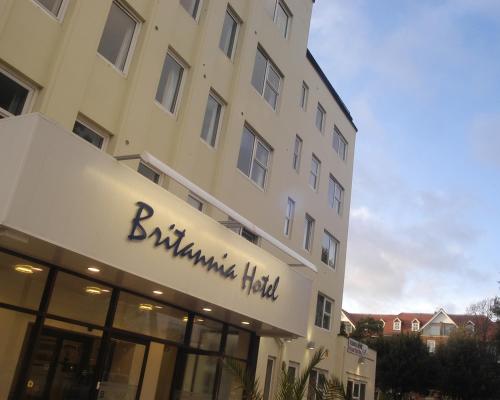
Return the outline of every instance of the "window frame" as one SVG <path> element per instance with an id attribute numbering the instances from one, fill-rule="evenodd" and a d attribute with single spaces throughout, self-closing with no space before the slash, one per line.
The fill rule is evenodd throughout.
<path id="1" fill-rule="evenodd" d="M 429 353 L 435 353 L 436 349 L 436 340 L 432 339 L 427 339 L 426 343 L 427 347 Z"/>
<path id="2" fill-rule="evenodd" d="M 274 383 L 274 372 L 276 364 L 276 357 L 270 356 L 267 357 L 266 368 L 264 377 L 264 386 L 262 396 L 263 394 L 263 400 L 270 400 L 273 389 Z M 271 360 L 271 368 L 268 374 L 269 361 L 270 362 Z M 269 380 L 267 379 L 268 377 L 269 375 Z"/>
<path id="3" fill-rule="evenodd" d="M 274 6 L 273 21 L 274 23 L 279 29 L 280 27 L 277 22 L 278 22 L 278 8 L 281 8 L 287 17 L 286 22 L 285 32 L 280 31 L 285 39 L 288 39 L 290 31 L 291 26 L 292 14 L 287 4 L 282 0 L 276 0 L 275 7 Z"/>
<path id="4" fill-rule="evenodd" d="M 225 54 L 227 58 L 233 62 L 235 57 L 237 46 L 240 31 L 240 27 L 243 21 L 228 3 L 226 10 L 226 14 L 224 16 L 223 27 L 222 25 L 221 35 L 219 39 L 219 49 Z M 230 16 L 236 24 L 236 28 L 234 34 L 233 44 L 231 49 L 230 56 L 220 47 L 220 42 L 222 38 L 223 29 L 226 15 L 227 14 Z"/>
<path id="5" fill-rule="evenodd" d="M 211 88 L 208 95 L 207 100 L 207 106 L 205 109 L 205 113 L 202 122 L 202 126 L 200 134 L 200 139 L 213 150 L 217 148 L 220 134 L 222 127 L 224 115 L 225 108 L 227 104 L 217 92 Z M 208 106 L 208 101 L 211 96 L 214 100 L 220 107 L 219 115 L 217 119 L 217 126 L 214 133 L 215 137 L 214 143 L 213 145 L 208 141 L 204 139 L 202 135 L 203 133 L 203 125 L 207 110 Z"/>
<path id="6" fill-rule="evenodd" d="M 333 133 L 332 146 L 334 150 L 340 158 L 341 160 L 345 161 L 347 160 L 348 152 L 348 142 L 335 124 Z M 344 147 L 344 151 L 341 155 L 341 149 L 340 145 L 337 150 L 335 147 L 335 144 L 337 137 L 339 141 L 339 142 L 343 143 Z"/>
<path id="7" fill-rule="evenodd" d="M 97 52 L 98 56 L 115 69 L 116 71 L 124 76 L 127 76 L 133 56 L 137 44 L 140 31 L 141 30 L 143 21 L 126 5 L 119 0 L 113 0 L 109 9 L 103 31 L 101 34 L 101 38 L 98 45 Z M 109 14 L 111 12 L 111 8 L 114 3 L 119 8 L 135 22 L 134 32 L 133 32 L 129 47 L 123 68 L 123 70 L 121 69 L 99 52 L 100 42 L 103 36 Z"/>
<path id="8" fill-rule="evenodd" d="M 18 115 L 22 115 L 31 112 L 37 92 L 36 88 L 26 82 L 11 72 L 7 69 L 0 66 L 0 72 L 8 78 L 20 86 L 28 91 L 22 110 Z M 16 116 L 0 106 L 0 116 L 6 118 Z"/>
<path id="9" fill-rule="evenodd" d="M 297 134 L 295 137 L 293 146 L 292 163 L 292 167 L 298 174 L 300 170 L 300 169 L 302 150 L 303 145 L 303 141 L 301 137 Z M 297 143 L 298 145 L 298 150 L 297 147 Z"/>
<path id="10" fill-rule="evenodd" d="M 32 0 L 32 2 L 44 12 L 48 14 L 51 18 L 55 19 L 58 22 L 62 22 L 68 6 L 69 2 L 69 0 L 62 0 L 61 4 L 57 13 L 57 15 L 54 14 L 49 10 L 42 4 L 37 0 Z"/>
<path id="11" fill-rule="evenodd" d="M 197 23 L 198 23 L 200 18 L 201 12 L 201 10 L 203 6 L 203 0 L 194 0 L 199 2 L 198 3 L 195 11 L 195 15 L 192 15 L 184 6 L 181 1 L 182 0 L 179 0 L 179 4 L 192 19 Z"/>
<path id="12" fill-rule="evenodd" d="M 177 54 L 173 49 L 169 47 L 165 55 L 158 80 L 156 92 L 154 97 L 154 101 L 156 105 L 160 107 L 160 109 L 164 111 L 173 117 L 177 117 L 182 99 L 187 72 L 189 68 L 188 64 L 180 57 Z M 161 80 L 163 70 L 168 56 L 170 56 L 173 60 L 176 63 L 182 68 L 182 72 L 180 77 L 180 81 L 177 85 L 177 92 L 175 98 L 173 112 L 164 105 L 156 98 L 158 90 L 159 85 Z M 165 94 L 163 93 L 162 100 Z"/>
<path id="13" fill-rule="evenodd" d="M 274 112 L 278 112 L 278 110 L 281 98 L 282 83 L 284 79 L 284 76 L 268 54 L 259 44 L 256 51 L 261 53 L 266 62 L 265 74 L 264 75 L 262 91 L 260 91 L 254 86 L 253 82 L 253 75 L 255 68 L 255 60 L 254 63 L 254 67 L 252 73 L 252 77 L 251 82 L 253 87 L 271 108 Z M 265 97 L 266 88 L 268 84 L 269 70 L 272 68 L 278 77 L 280 78 L 278 86 L 277 91 L 270 84 L 269 86 L 272 91 L 276 93 L 276 101 L 275 108 Z M 256 54 L 255 59 L 257 59 L 257 52 Z"/>
<path id="14" fill-rule="evenodd" d="M 320 382 L 320 377 L 326 381 L 328 381 L 328 371 L 323 369 L 315 368 L 313 368 L 310 375 L 309 379 L 308 386 L 307 400 L 316 400 L 317 398 L 316 394 L 314 390 L 312 390 L 312 386 L 317 389 Z M 312 381 L 314 378 L 314 382 Z M 312 377 L 315 376 L 315 378 Z"/>
<path id="15" fill-rule="evenodd" d="M 237 170 L 241 173 L 262 191 L 266 191 L 267 189 L 271 168 L 273 152 L 273 148 L 259 135 L 256 132 L 249 124 L 245 124 L 243 129 L 242 140 L 245 129 L 252 134 L 254 139 L 253 143 L 249 173 L 248 175 L 238 167 L 239 155 L 241 151 L 241 145 L 242 141 L 240 141 L 240 150 L 238 153 L 237 166 Z M 261 167 L 265 169 L 265 175 L 264 179 L 263 186 L 261 186 L 256 182 L 252 179 L 252 175 L 254 163 L 255 160 Z M 256 158 L 256 153 L 258 146 L 257 144 L 261 144 L 268 152 L 268 164 L 265 168 Z"/>
<path id="16" fill-rule="evenodd" d="M 321 161 L 313 152 L 311 160 L 311 165 L 309 177 L 309 185 L 316 193 L 319 189 L 319 184 L 321 173 Z M 317 164 L 317 174 L 313 173 L 313 164 L 315 160 Z M 311 177 L 313 177 L 314 175 L 314 185 L 311 185 Z"/>
<path id="17" fill-rule="evenodd" d="M 155 168 L 141 160 L 139 163 L 136 171 L 142 176 L 146 179 L 155 184 L 160 185 L 162 184 L 164 174 L 159 171 Z M 150 179 L 144 175 L 139 172 L 140 165 L 142 165 L 153 172 L 158 175 L 158 180 L 156 183 L 155 181 Z"/>
<path id="18" fill-rule="evenodd" d="M 412 322 L 411 328 L 412 332 L 418 332 L 420 328 L 420 322 L 416 319 L 415 318 Z"/>
<path id="19" fill-rule="evenodd" d="M 74 130 L 72 131 L 76 136 L 97 148 L 102 151 L 105 151 L 110 139 L 110 135 L 106 133 L 94 123 L 81 115 L 77 115 L 74 126 L 77 122 L 93 132 L 94 133 L 99 136 L 103 139 L 101 147 L 98 147 L 87 141 L 75 133 Z"/>
<path id="20" fill-rule="evenodd" d="M 303 81 L 302 84 L 301 89 L 300 106 L 303 111 L 307 111 L 307 107 L 309 95 L 309 87 L 305 81 Z"/>
<path id="21" fill-rule="evenodd" d="M 295 201 L 290 197 L 288 197 L 287 202 L 285 214 L 285 219 L 284 230 L 283 232 L 285 237 L 289 237 L 290 238 L 292 233 L 293 223 L 295 212 Z"/>
<path id="22" fill-rule="evenodd" d="M 334 176 L 331 173 L 329 176 L 328 200 L 330 208 L 334 209 L 338 215 L 342 215 L 343 210 L 344 196 L 344 188 Z M 337 188 L 339 189 L 340 199 L 336 198 Z M 336 199 L 338 205 L 339 206 L 335 207 Z M 333 187 L 333 193 L 332 189 Z"/>
<path id="23" fill-rule="evenodd" d="M 337 262 L 340 243 L 336 238 L 325 229 L 322 243 L 321 252 L 321 261 L 327 266 L 333 269 L 334 270 L 336 270 L 336 266 Z M 323 247 L 325 237 L 329 239 L 328 243 L 327 256 L 327 261 L 323 260 L 323 253 L 324 245 Z M 333 243 L 334 250 L 334 254 L 333 265 L 330 264 L 330 258 L 329 260 L 330 252 L 331 247 L 332 249 L 332 245 Z"/>
<path id="24" fill-rule="evenodd" d="M 315 125 L 318 130 L 323 134 L 325 129 L 326 121 L 326 111 L 324 107 L 322 106 L 320 102 L 318 102 L 316 112 L 315 121 Z M 318 126 L 318 113 L 321 113 L 322 118 L 321 119 L 321 127 Z"/>
<path id="25" fill-rule="evenodd" d="M 393 331 L 401 331 L 401 320 L 398 318 L 397 318 L 393 320 Z"/>
<path id="26" fill-rule="evenodd" d="M 287 368 L 287 374 L 289 377 L 290 371 L 292 368 L 294 371 L 294 379 L 297 379 L 299 375 L 300 371 L 300 364 L 301 363 L 290 360 L 289 360 Z"/>
<path id="27" fill-rule="evenodd" d="M 310 253 L 312 252 L 314 236 L 315 223 L 315 219 L 307 213 L 305 214 L 304 235 L 303 246 L 304 250 Z"/>
<path id="28" fill-rule="evenodd" d="M 186 198 L 186 202 L 198 211 L 203 212 L 203 211 L 205 204 L 201 199 L 192 193 L 188 193 L 187 197 Z M 196 207 L 192 202 L 191 204 L 190 199 L 193 201 L 197 202 L 199 205 L 199 207 Z"/>

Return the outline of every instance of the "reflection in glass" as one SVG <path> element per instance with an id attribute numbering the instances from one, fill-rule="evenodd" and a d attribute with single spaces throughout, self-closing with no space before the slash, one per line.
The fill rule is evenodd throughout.
<path id="1" fill-rule="evenodd" d="M 222 368 L 221 373 L 221 377 L 220 384 L 218 390 L 218 400 L 241 400 L 243 395 L 243 391 L 241 383 L 237 377 L 230 371 L 226 368 Z M 244 367 L 245 367 L 245 363 L 241 362 L 237 362 Z"/>
<path id="2" fill-rule="evenodd" d="M 199 349 L 213 351 L 219 351 L 222 334 L 222 324 L 211 320 L 208 320 L 202 317 L 196 316 L 194 320 L 190 346 Z"/>
<path id="3" fill-rule="evenodd" d="M 227 335 L 226 344 L 225 355 L 243 359 L 247 359 L 250 344 L 251 334 L 248 332 L 231 327 L 230 326 Z"/>
<path id="4" fill-rule="evenodd" d="M 194 399 L 205 400 L 211 400 L 213 396 L 218 359 L 217 357 L 192 354 L 188 354 L 182 387 L 182 391 L 177 398 L 180 400 Z"/>

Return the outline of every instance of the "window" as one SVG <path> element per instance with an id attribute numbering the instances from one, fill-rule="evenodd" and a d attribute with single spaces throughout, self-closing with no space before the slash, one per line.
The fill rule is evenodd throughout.
<path id="1" fill-rule="evenodd" d="M 300 100 L 300 104 L 301 108 L 305 111 L 307 109 L 307 105 L 308 99 L 309 89 L 308 85 L 304 82 L 302 82 L 301 95 Z"/>
<path id="2" fill-rule="evenodd" d="M 203 202 L 193 195 L 189 194 L 188 195 L 187 200 L 188 204 L 189 204 L 198 210 L 201 211 L 203 210 Z"/>
<path id="3" fill-rule="evenodd" d="M 267 179 L 271 154 L 271 149 L 246 126 L 244 128 L 237 165 L 238 169 L 246 175 L 259 186 L 264 189 Z"/>
<path id="4" fill-rule="evenodd" d="M 434 353 L 436 348 L 436 341 L 434 340 L 427 340 L 427 346 L 429 353 Z"/>
<path id="5" fill-rule="evenodd" d="M 15 78 L 10 74 L 0 70 L 0 118 L 19 115 L 28 111 L 30 105 L 30 101 L 33 93 L 32 89 Z"/>
<path id="6" fill-rule="evenodd" d="M 259 240 L 259 236 L 251 231 L 244 227 L 242 227 L 240 231 L 240 235 L 252 243 L 258 245 Z"/>
<path id="7" fill-rule="evenodd" d="M 287 372 L 288 377 L 295 379 L 298 377 L 300 369 L 300 364 L 296 362 L 290 361 L 289 362 Z"/>
<path id="8" fill-rule="evenodd" d="M 319 102 L 317 106 L 316 117 L 316 126 L 320 132 L 323 132 L 325 120 L 326 112 Z"/>
<path id="9" fill-rule="evenodd" d="M 90 128 L 88 123 L 85 123 L 81 121 L 77 120 L 74 125 L 73 132 L 78 136 L 97 147 L 97 148 L 102 149 L 105 143 L 105 137 L 99 133 L 94 129 Z"/>
<path id="10" fill-rule="evenodd" d="M 290 198 L 288 198 L 286 212 L 285 216 L 284 235 L 286 236 L 290 236 L 293 222 L 295 207 L 295 201 Z"/>
<path id="11" fill-rule="evenodd" d="M 276 67 L 264 53 L 258 47 L 257 51 L 252 78 L 252 84 L 259 93 L 264 96 L 264 97 L 274 110 L 276 110 L 277 103 L 279 95 L 281 80 L 281 76 Z"/>
<path id="12" fill-rule="evenodd" d="M 343 187 L 339 183 L 332 175 L 330 175 L 329 184 L 328 199 L 330 207 L 334 209 L 336 213 L 340 215 L 342 210 L 343 195 L 344 191 Z"/>
<path id="13" fill-rule="evenodd" d="M 202 127 L 201 138 L 208 144 L 215 148 L 217 136 L 219 129 L 223 105 L 221 100 L 212 92 L 211 92 L 208 97 L 207 105 L 204 118 Z"/>
<path id="14" fill-rule="evenodd" d="M 351 325 L 348 323 L 344 323 L 344 325 L 345 333 L 349 335 L 352 333 L 353 329 L 352 325 Z"/>
<path id="15" fill-rule="evenodd" d="M 339 243 L 334 237 L 325 230 L 323 238 L 322 247 L 321 258 L 322 262 L 335 269 L 336 265 L 336 260 Z"/>
<path id="16" fill-rule="evenodd" d="M 327 376 L 328 372 L 326 371 L 321 370 L 317 369 L 312 369 L 310 374 L 309 381 L 309 387 L 307 399 L 310 400 L 316 400 L 317 398 L 315 391 L 315 388 L 318 389 L 322 387 L 327 381 Z"/>
<path id="17" fill-rule="evenodd" d="M 160 174 L 153 169 L 142 162 L 140 162 L 138 168 L 138 172 L 145 177 L 155 183 L 159 183 L 160 178 Z"/>
<path id="18" fill-rule="evenodd" d="M 306 213 L 305 220 L 304 242 L 304 249 L 310 252 L 312 248 L 313 236 L 315 220 L 310 216 Z"/>
<path id="19" fill-rule="evenodd" d="M 319 181 L 320 169 L 321 163 L 318 158 L 317 159 L 313 153 L 311 163 L 310 177 L 309 178 L 309 183 L 312 189 L 317 190 Z"/>
<path id="20" fill-rule="evenodd" d="M 243 237 L 249 241 L 257 245 L 259 244 L 259 236 L 240 224 L 240 223 L 229 217 L 228 221 L 221 222 L 223 225 L 237 234 Z"/>
<path id="21" fill-rule="evenodd" d="M 63 10 L 63 6 L 64 0 L 34 0 L 40 5 L 47 11 L 55 17 L 58 18 L 62 12 Z"/>
<path id="22" fill-rule="evenodd" d="M 401 322 L 397 317 L 393 322 L 393 330 L 398 331 L 402 330 L 401 329 Z"/>
<path id="23" fill-rule="evenodd" d="M 238 27 L 238 19 L 234 15 L 234 14 L 231 10 L 227 9 L 225 16 L 220 40 L 219 45 L 220 48 L 229 59 L 232 59 L 234 52 L 236 42 Z"/>
<path id="24" fill-rule="evenodd" d="M 382 326 L 384 329 L 385 325 L 385 321 L 382 319 L 380 319 L 381 324 L 382 322 Z"/>
<path id="25" fill-rule="evenodd" d="M 195 19 L 197 18 L 199 9 L 200 7 L 201 0 L 180 0 L 180 3 L 189 14 Z"/>
<path id="26" fill-rule="evenodd" d="M 346 140 L 338 129 L 339 128 L 335 127 L 333 135 L 333 147 L 334 149 L 342 160 L 346 160 L 347 154 L 347 142 Z"/>
<path id="27" fill-rule="evenodd" d="M 162 70 L 155 98 L 163 107 L 173 114 L 175 113 L 180 95 L 181 85 L 183 78 L 185 68 L 169 53 L 167 53 Z"/>
<path id="28" fill-rule="evenodd" d="M 417 332 L 420 328 L 420 322 L 416 319 L 412 321 L 412 330 L 413 332 Z"/>
<path id="29" fill-rule="evenodd" d="M 298 172 L 300 167 L 300 163 L 302 146 L 303 142 L 301 138 L 297 135 L 296 134 L 294 145 L 294 149 L 292 163 L 293 168 Z"/>
<path id="30" fill-rule="evenodd" d="M 283 36 L 286 38 L 288 34 L 290 22 L 291 17 L 288 8 L 282 0 L 277 0 L 274 15 L 274 21 L 278 27 Z"/>
<path id="31" fill-rule="evenodd" d="M 118 69 L 123 72 L 125 72 L 131 56 L 133 48 L 133 44 L 139 24 L 137 20 L 117 2 L 113 2 L 105 26 L 98 48 L 98 52 Z"/>
<path id="32" fill-rule="evenodd" d="M 273 372 L 275 359 L 272 357 L 268 357 L 266 368 L 263 397 L 264 400 L 269 400 L 270 398 L 271 391 L 273 378 Z"/>
<path id="33" fill-rule="evenodd" d="M 357 382 L 355 381 L 349 380 L 347 385 L 347 389 L 346 390 L 348 398 L 354 400 L 365 400 L 366 384 L 366 383 Z"/>

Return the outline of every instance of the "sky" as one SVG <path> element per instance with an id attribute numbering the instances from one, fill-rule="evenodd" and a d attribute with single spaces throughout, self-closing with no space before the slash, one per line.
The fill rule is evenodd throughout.
<path id="1" fill-rule="evenodd" d="M 406 312 L 432 312 L 443 307 L 448 313 L 463 313 L 469 304 L 500 294 L 500 169 L 500 0 L 315 0 L 308 47 L 348 107 L 358 128 L 356 142 L 343 308 L 351 312 L 393 313 Z"/>

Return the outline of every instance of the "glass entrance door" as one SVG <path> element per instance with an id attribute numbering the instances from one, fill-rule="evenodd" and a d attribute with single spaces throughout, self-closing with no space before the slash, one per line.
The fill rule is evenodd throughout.
<path id="1" fill-rule="evenodd" d="M 111 337 L 105 362 L 103 377 L 99 385 L 98 399 L 113 400 L 135 400 L 139 398 L 142 379 L 144 372 L 149 343 L 143 342 L 138 342 L 133 339 L 122 337 Z"/>

